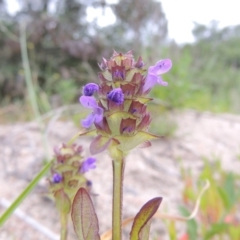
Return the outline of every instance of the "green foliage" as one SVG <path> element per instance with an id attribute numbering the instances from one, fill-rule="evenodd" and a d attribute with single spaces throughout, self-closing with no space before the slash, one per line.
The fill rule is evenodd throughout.
<path id="1" fill-rule="evenodd" d="M 214 24 L 211 26 L 197 26 L 199 32 L 196 33 L 197 43 L 190 45 L 190 44 L 180 47 L 173 43 L 169 47 L 165 49 L 163 58 L 170 57 L 173 62 L 173 68 L 167 75 L 162 77 L 170 84 L 167 88 L 160 86 L 153 90 L 153 96 L 166 100 L 170 107 L 176 108 L 191 108 L 199 110 L 208 110 L 216 112 L 223 112 L 230 111 L 240 113 L 240 99 L 239 95 L 240 89 L 240 51 L 239 47 L 240 41 L 240 26 L 230 27 L 220 30 Z"/>
<path id="2" fill-rule="evenodd" d="M 187 222 L 187 232 L 190 240 L 201 239 L 213 239 L 213 237 L 218 237 L 215 239 L 227 239 L 236 240 L 240 238 L 240 222 L 237 216 L 240 209 L 239 201 L 240 203 L 239 175 L 224 171 L 221 166 L 220 161 L 210 164 L 208 160 L 205 160 L 205 164 L 199 179 L 197 186 L 192 185 L 194 184 L 188 180 L 192 178 L 190 174 L 183 171 L 183 175 L 185 184 L 183 198 L 186 206 L 180 208 L 183 214 L 188 214 L 196 199 L 192 196 L 196 196 L 200 188 L 201 190 L 201 182 L 207 179 L 210 181 L 210 187 L 203 197 L 202 196 L 199 213 L 196 219 Z M 192 194 L 185 194 L 190 192 Z"/>
<path id="3" fill-rule="evenodd" d="M 22 3 L 18 12 L 16 12 L 14 16 L 8 15 L 5 1 L 1 3 L 2 9 L 0 23 L 0 41 L 1 45 L 0 54 L 0 101 L 5 105 L 13 102 L 14 100 L 19 99 L 28 103 L 27 98 L 26 89 L 23 71 L 20 44 L 19 23 L 22 23 L 22 15 L 26 16 L 26 37 L 27 41 L 26 43 L 34 88 L 38 95 L 38 103 L 41 113 L 48 111 L 52 108 L 58 107 L 64 104 L 68 104 L 76 101 L 80 94 L 81 86 L 87 82 L 96 81 L 97 77 L 94 73 L 99 70 L 97 62 L 100 62 L 102 56 L 110 56 L 110 52 L 114 49 L 118 51 L 126 52 L 131 49 L 137 51 L 146 46 L 153 51 L 154 47 L 153 43 L 158 44 L 165 41 L 167 36 L 167 21 L 162 9 L 160 2 L 150 0 L 120 1 L 116 3 L 69 0 L 58 0 L 54 3 L 58 6 L 53 10 L 51 0 L 41 1 L 37 0 L 34 2 Z M 116 23 L 101 28 L 97 23 L 97 19 L 91 22 L 87 20 L 88 10 L 96 10 L 104 14 L 105 10 L 111 10 L 116 17 Z"/>
<path id="4" fill-rule="evenodd" d="M 152 121 L 150 127 L 150 132 L 154 133 L 160 136 L 164 136 L 165 138 L 169 138 L 174 136 L 175 132 L 177 129 L 177 125 L 173 118 L 171 116 L 171 112 L 170 112 L 164 107 L 158 104 L 149 104 L 149 110 L 151 114 L 152 118 Z"/>
<path id="5" fill-rule="evenodd" d="M 177 239 L 177 234 L 176 229 L 175 222 L 176 221 L 170 220 L 167 225 L 168 229 L 169 238 L 170 240 L 174 240 Z"/>
<path id="6" fill-rule="evenodd" d="M 75 99 L 76 101 L 76 97 L 79 93 L 80 94 L 79 88 L 74 80 L 75 79 L 59 79 L 56 83 L 55 88 L 54 86 L 57 95 L 61 97 L 60 98 L 62 101 L 62 103 L 70 103 L 74 102 Z"/>
<path id="7" fill-rule="evenodd" d="M 192 220 L 187 221 L 187 231 L 189 239 L 190 240 L 196 240 L 198 236 L 198 225 L 195 219 L 190 219 Z M 184 206 L 180 206 L 180 211 L 184 216 L 188 216 L 190 215 L 190 211 L 185 207 Z"/>
<path id="8" fill-rule="evenodd" d="M 155 87 L 152 92 L 153 97 L 159 99 L 163 99 L 169 104 L 171 108 L 179 107 L 183 105 L 186 101 L 188 99 L 191 97 L 191 92 L 190 87 L 192 87 L 188 70 L 190 67 L 191 61 L 191 57 L 189 53 L 185 52 L 183 52 L 180 59 L 177 57 L 172 59 L 173 65 L 173 66 L 170 72 L 165 76 L 165 75 L 161 76 L 169 83 L 168 87 L 164 87 L 160 86 Z"/>

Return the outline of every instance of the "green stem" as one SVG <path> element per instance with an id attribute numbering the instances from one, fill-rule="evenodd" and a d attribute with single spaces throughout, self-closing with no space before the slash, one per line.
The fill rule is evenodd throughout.
<path id="1" fill-rule="evenodd" d="M 68 214 L 62 214 L 61 217 L 61 236 L 60 240 L 67 240 L 67 226 L 68 218 Z"/>
<path id="2" fill-rule="evenodd" d="M 24 190 L 11 205 L 3 214 L 0 218 L 0 227 L 3 226 L 3 225 L 6 221 L 11 215 L 14 211 L 22 202 L 30 193 L 35 187 L 42 177 L 47 173 L 50 168 L 52 164 L 52 161 L 49 161 L 44 167 L 38 174 L 30 183 Z"/>
<path id="3" fill-rule="evenodd" d="M 44 128 L 45 127 L 41 117 L 37 100 L 36 90 L 33 83 L 32 74 L 29 61 L 27 45 L 26 28 L 26 23 L 21 21 L 20 26 L 20 45 L 22 61 L 27 89 L 28 94 L 33 112 L 36 119 L 40 127 L 42 134 L 43 142 L 46 155 L 47 158 L 50 158 L 50 154 L 48 148 L 48 143 L 46 135 L 43 134 Z"/>
<path id="4" fill-rule="evenodd" d="M 124 165 L 124 159 L 121 159 L 117 160 L 113 160 L 113 200 L 112 219 L 112 232 L 113 230 L 112 236 L 112 240 L 121 240 L 122 234 L 122 193 L 123 185 Z"/>
<path id="5" fill-rule="evenodd" d="M 21 53 L 24 71 L 25 79 L 29 96 L 32 107 L 34 114 L 34 115 L 39 121 L 40 115 L 39 109 L 38 107 L 36 95 L 34 87 L 32 80 L 32 75 L 29 61 L 27 49 L 26 30 L 26 25 L 23 21 L 20 25 L 20 41 Z"/>

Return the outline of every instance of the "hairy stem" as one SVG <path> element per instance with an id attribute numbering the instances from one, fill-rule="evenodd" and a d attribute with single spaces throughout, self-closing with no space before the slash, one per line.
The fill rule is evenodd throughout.
<path id="1" fill-rule="evenodd" d="M 121 240 L 122 234 L 122 193 L 123 185 L 124 165 L 124 159 L 122 158 L 123 159 L 113 160 L 113 200 L 112 219 L 112 232 L 113 230 L 112 236 L 112 240 Z"/>

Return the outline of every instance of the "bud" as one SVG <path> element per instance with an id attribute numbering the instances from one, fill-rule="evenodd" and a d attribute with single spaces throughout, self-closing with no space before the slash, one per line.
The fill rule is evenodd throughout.
<path id="1" fill-rule="evenodd" d="M 124 101 L 124 95 L 121 88 L 116 88 L 112 90 L 107 96 L 108 99 L 114 102 L 118 105 L 122 104 Z"/>
<path id="2" fill-rule="evenodd" d="M 56 173 L 55 173 L 52 178 L 52 182 L 55 183 L 60 183 L 62 180 L 62 176 L 60 174 Z"/>
<path id="3" fill-rule="evenodd" d="M 100 87 L 96 84 L 94 83 L 90 83 L 88 84 L 83 87 L 83 91 L 82 92 L 84 96 L 91 96 L 96 92 L 98 92 L 99 88 Z"/>

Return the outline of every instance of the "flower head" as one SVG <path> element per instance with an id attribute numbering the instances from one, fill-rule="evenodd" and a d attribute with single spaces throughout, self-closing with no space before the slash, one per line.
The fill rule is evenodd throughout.
<path id="1" fill-rule="evenodd" d="M 171 69 L 172 65 L 172 63 L 170 59 L 165 59 L 158 61 L 154 66 L 150 66 L 148 70 L 148 74 L 146 78 L 145 83 L 143 87 L 143 92 L 145 92 L 149 90 L 157 83 L 163 86 L 167 86 L 168 84 L 167 82 L 163 81 L 163 79 L 159 75 L 163 74 L 167 72 Z"/>
<path id="2" fill-rule="evenodd" d="M 107 98 L 112 101 L 116 103 L 118 105 L 122 104 L 124 101 L 124 95 L 121 88 L 117 88 L 113 89 L 109 94 L 108 92 Z"/>
<path id="3" fill-rule="evenodd" d="M 82 105 L 93 110 L 93 112 L 81 122 L 84 127 L 88 127 L 94 122 L 96 129 L 82 134 L 97 134 L 90 145 L 90 153 L 96 154 L 108 148 L 110 155 L 113 159 L 124 156 L 132 149 L 139 145 L 150 146 L 150 140 L 159 138 L 157 136 L 148 132 L 149 126 L 151 121 L 151 117 L 147 110 L 147 103 L 152 100 L 146 96 L 147 94 L 156 83 L 166 86 L 167 84 L 159 75 L 163 74 L 170 70 L 172 64 L 171 60 L 167 59 L 160 60 L 153 66 L 149 67 L 148 73 L 141 56 L 135 61 L 131 50 L 125 54 L 114 52 L 110 59 L 103 59 L 100 65 L 102 71 L 98 73 L 99 85 L 96 96 L 96 99 L 92 97 L 93 90 L 86 91 L 80 99 Z M 84 172 L 84 164 L 83 169 Z"/>
<path id="4" fill-rule="evenodd" d="M 100 107 L 98 105 L 94 97 L 88 96 L 81 96 L 80 99 L 81 104 L 85 107 L 93 110 L 93 112 L 86 117 L 86 118 L 81 121 L 83 127 L 88 128 L 92 125 L 92 123 L 96 122 L 97 123 L 101 122 L 103 118 L 103 109 Z"/>
<path id="5" fill-rule="evenodd" d="M 83 87 L 83 91 L 82 92 L 84 96 L 91 96 L 96 92 L 99 90 L 99 86 L 97 84 L 93 83 L 90 83 L 88 84 Z"/>
<path id="6" fill-rule="evenodd" d="M 55 156 L 51 164 L 51 176 L 47 179 L 49 184 L 49 193 L 55 201 L 57 209 L 61 214 L 68 214 L 70 211 L 75 197 L 77 192 L 81 188 L 85 188 L 89 192 L 91 192 L 91 183 L 86 177 L 84 173 L 89 170 L 95 168 L 95 159 L 89 158 L 84 161 L 82 160 L 84 159 L 82 155 L 83 150 L 82 146 L 74 143 L 63 143 L 61 147 L 58 148 L 54 147 Z"/>
<path id="7" fill-rule="evenodd" d="M 95 169 L 96 167 L 96 159 L 92 157 L 87 158 L 85 161 L 82 162 L 80 170 L 81 173 L 84 173 L 90 170 L 91 169 Z"/>

